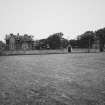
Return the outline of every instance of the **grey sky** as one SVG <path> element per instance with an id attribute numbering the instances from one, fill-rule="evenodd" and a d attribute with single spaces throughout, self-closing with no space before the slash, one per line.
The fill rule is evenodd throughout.
<path id="1" fill-rule="evenodd" d="M 45 38 L 51 34 L 54 33 L 58 32 L 62 32 L 66 35 L 63 37 L 68 38 L 74 38 L 78 35 L 83 33 L 87 30 L 96 30 L 105 26 L 105 0 L 0 0 L 0 39 L 4 39 L 5 38 L 5 34 L 13 33 L 15 34 L 19 33 L 21 34 L 25 34 L 25 33 L 34 35 L 34 38 L 37 39 L 41 38 Z"/>

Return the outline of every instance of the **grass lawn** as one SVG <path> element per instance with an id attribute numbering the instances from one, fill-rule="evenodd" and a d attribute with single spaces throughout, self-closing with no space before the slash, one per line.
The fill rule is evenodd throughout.
<path id="1" fill-rule="evenodd" d="M 40 55 L 30 55 L 10 56 L 0 56 L 0 105 L 105 105 L 105 53 L 73 53 L 71 54 L 60 54 Z"/>

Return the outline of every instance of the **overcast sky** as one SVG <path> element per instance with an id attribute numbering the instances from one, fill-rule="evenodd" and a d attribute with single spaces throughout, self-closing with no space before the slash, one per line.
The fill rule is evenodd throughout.
<path id="1" fill-rule="evenodd" d="M 48 37 L 51 34 L 58 32 L 62 32 L 64 33 L 64 37 L 67 38 L 72 39 L 70 38 L 75 38 L 76 36 L 81 34 L 88 30 L 96 30 L 105 26 L 105 0 L 0 0 L 0 39 L 4 39 L 5 38 L 5 34 L 13 33 L 16 34 L 16 33 L 25 34 L 25 33 L 33 35 L 35 39 L 44 38 Z"/>

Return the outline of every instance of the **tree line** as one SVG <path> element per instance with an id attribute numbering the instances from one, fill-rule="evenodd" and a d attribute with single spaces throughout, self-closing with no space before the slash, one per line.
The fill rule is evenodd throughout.
<path id="1" fill-rule="evenodd" d="M 50 34 L 48 38 L 39 40 L 37 44 L 36 45 L 37 48 L 40 49 L 57 49 L 66 48 L 69 43 L 69 40 L 68 40 L 64 38 L 63 37 L 64 34 L 62 32 L 56 33 L 55 33 L 51 35 Z"/>
<path id="2" fill-rule="evenodd" d="M 92 45 L 96 42 L 98 42 L 99 46 L 100 53 L 101 52 L 105 51 L 104 50 L 105 44 L 105 28 L 100 28 L 102 29 L 99 29 L 93 32 L 94 31 L 87 31 L 84 33 L 80 35 L 78 35 L 76 40 L 72 39 L 74 40 L 70 40 L 71 45 L 74 47 L 77 46 L 75 47 L 84 48 L 90 48 L 88 47 L 92 48 Z"/>
<path id="3" fill-rule="evenodd" d="M 102 29 L 99 29 L 95 31 L 87 31 L 80 35 L 78 35 L 76 39 L 73 39 L 69 40 L 63 37 L 65 35 L 61 32 L 55 33 L 44 39 L 37 40 L 36 42 L 37 42 L 35 46 L 35 49 L 59 49 L 66 48 L 69 44 L 74 48 L 92 48 L 92 46 L 96 40 L 97 41 L 99 42 L 99 48 L 100 52 L 103 52 L 104 51 L 105 39 L 105 28 L 100 28 Z"/>
<path id="4" fill-rule="evenodd" d="M 74 48 L 92 48 L 94 43 L 97 42 L 98 42 L 100 52 L 103 52 L 104 51 L 105 41 L 105 28 L 100 28 L 102 29 L 99 29 L 95 31 L 87 31 L 80 35 L 78 35 L 76 39 L 73 39 L 69 40 L 65 38 L 63 38 L 63 34 L 64 35 L 62 32 L 56 33 L 55 33 L 51 35 L 47 38 L 46 39 L 42 39 L 38 42 L 42 42 L 43 43 L 39 45 L 42 47 L 48 48 L 47 47 L 51 49 L 55 49 L 66 48 L 69 44 Z"/>

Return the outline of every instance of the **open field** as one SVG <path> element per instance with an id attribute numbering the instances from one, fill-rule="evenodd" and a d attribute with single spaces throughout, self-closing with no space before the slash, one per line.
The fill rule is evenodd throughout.
<path id="1" fill-rule="evenodd" d="M 70 54 L 60 54 L 40 55 L 30 55 L 10 56 L 1 56 L 0 59 L 0 105 L 105 105 L 105 53 L 74 53 Z"/>

